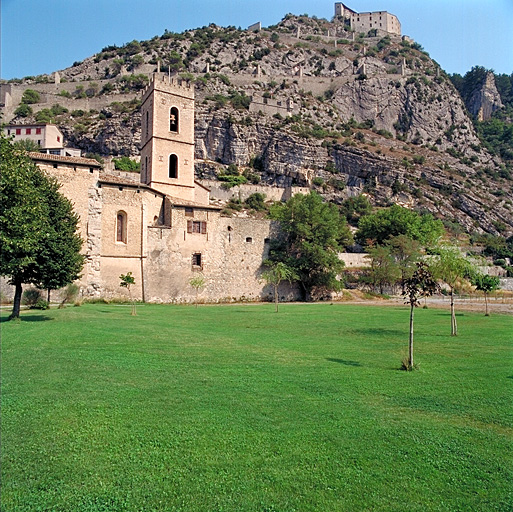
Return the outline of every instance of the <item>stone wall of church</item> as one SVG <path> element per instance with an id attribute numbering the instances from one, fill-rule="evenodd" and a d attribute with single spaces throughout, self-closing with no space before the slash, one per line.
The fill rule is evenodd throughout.
<path id="1" fill-rule="evenodd" d="M 99 176 L 99 169 L 77 164 L 60 162 L 49 162 L 37 161 L 38 166 L 48 175 L 57 179 L 61 186 L 59 191 L 69 199 L 74 206 L 74 210 L 79 216 L 79 233 L 83 241 L 82 251 L 87 257 L 81 279 L 76 283 L 84 289 L 88 287 L 89 283 L 95 281 L 94 274 L 99 271 L 99 266 L 94 263 L 94 255 L 100 252 L 101 234 L 97 228 L 95 234 L 95 222 L 89 222 L 91 213 L 101 215 L 101 201 L 95 201 L 98 197 L 96 187 Z"/>
<path id="2" fill-rule="evenodd" d="M 163 196 L 148 190 L 136 187 L 108 184 L 103 183 L 101 186 L 102 200 L 101 231 L 101 253 L 100 257 L 101 279 L 101 294 L 108 297 L 117 296 L 126 294 L 126 290 L 120 288 L 120 275 L 131 271 L 136 282 L 132 293 L 139 299 L 144 298 L 142 262 L 146 257 L 146 243 L 148 226 L 160 222 L 163 216 Z M 123 215 L 126 223 L 126 235 L 122 240 L 118 240 L 117 232 L 118 224 L 118 214 Z"/>
<path id="3" fill-rule="evenodd" d="M 199 292 L 199 300 L 205 302 L 255 301 L 269 298 L 272 292 L 261 278 L 262 262 L 268 256 L 269 240 L 274 234 L 277 228 L 271 221 L 263 220 L 222 217 L 217 210 L 194 210 L 193 222 L 206 222 L 205 232 L 187 232 L 187 222 L 192 220 L 182 208 L 174 208 L 172 215 L 172 228 L 154 226 L 148 229 L 148 248 L 144 268 L 146 300 L 154 302 L 190 302 L 195 300 L 196 293 L 189 280 L 198 275 L 202 275 L 206 283 Z"/>

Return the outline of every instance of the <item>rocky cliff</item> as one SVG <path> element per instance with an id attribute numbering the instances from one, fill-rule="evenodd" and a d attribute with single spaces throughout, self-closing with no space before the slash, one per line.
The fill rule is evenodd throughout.
<path id="1" fill-rule="evenodd" d="M 149 41 L 130 43 L 122 48 L 111 47 L 59 73 L 60 84 L 36 83 L 52 80 L 40 77 L 2 86 L 10 89 L 11 106 L 4 103 L 4 112 L 13 114 L 25 88 L 39 89 L 46 94 L 46 103 L 32 105 L 35 115 L 57 103 L 66 104 L 68 111 L 51 118 L 64 130 L 68 143 L 91 153 L 138 156 L 140 113 L 134 95 L 146 82 L 150 73 L 160 70 L 196 82 L 196 138 L 197 176 L 213 179 L 226 164 L 236 164 L 256 181 L 275 186 L 303 185 L 316 189 L 335 203 L 359 193 L 368 193 L 378 205 L 398 203 L 430 211 L 448 222 L 459 222 L 467 231 L 481 230 L 508 235 L 512 233 L 511 175 L 500 160 L 489 155 L 480 143 L 460 97 L 446 75 L 419 45 L 382 33 L 354 34 L 342 22 L 287 15 L 279 24 L 256 33 L 212 26 L 177 34 L 166 33 Z M 495 105 L 488 85 L 481 96 L 491 98 L 482 115 Z M 83 108 L 84 102 L 94 103 L 94 108 Z M 27 118 L 14 117 L 14 122 L 26 122 Z"/>
<path id="2" fill-rule="evenodd" d="M 470 113 L 475 116 L 477 120 L 482 121 L 489 120 L 494 112 L 500 109 L 504 106 L 501 100 L 500 95 L 497 89 L 494 76 L 492 72 L 487 72 L 484 81 L 473 90 L 470 95 L 467 102 L 467 106 Z"/>

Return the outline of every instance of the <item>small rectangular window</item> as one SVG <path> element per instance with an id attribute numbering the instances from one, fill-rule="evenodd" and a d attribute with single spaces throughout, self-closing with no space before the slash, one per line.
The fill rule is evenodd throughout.
<path id="1" fill-rule="evenodd" d="M 194 211 L 192 207 L 185 207 L 185 216 L 192 217 L 194 216 Z"/>
<path id="2" fill-rule="evenodd" d="M 21 130 L 22 129 L 18 128 L 16 130 L 16 135 L 21 135 Z"/>
<path id="3" fill-rule="evenodd" d="M 41 134 L 42 132 L 41 128 L 36 128 L 36 134 Z"/>
<path id="4" fill-rule="evenodd" d="M 31 128 L 26 128 L 26 135 L 30 135 L 31 133 Z"/>
<path id="5" fill-rule="evenodd" d="M 195 269 L 201 269 L 202 265 L 202 257 L 201 253 L 194 253 L 192 256 L 192 267 Z"/>

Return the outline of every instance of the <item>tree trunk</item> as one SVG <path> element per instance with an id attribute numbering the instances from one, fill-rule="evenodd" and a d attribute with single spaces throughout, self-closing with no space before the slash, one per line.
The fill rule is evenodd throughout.
<path id="1" fill-rule="evenodd" d="M 20 317 L 20 309 L 22 293 L 22 285 L 21 281 L 17 277 L 14 282 L 15 288 L 15 293 L 12 312 L 9 318 L 12 319 L 16 319 Z"/>
<path id="2" fill-rule="evenodd" d="M 274 289 L 275 307 L 275 312 L 278 313 L 279 305 L 279 304 L 278 285 L 274 285 Z"/>
<path id="3" fill-rule="evenodd" d="M 47 289 L 47 300 L 48 304 L 50 303 L 51 289 Z"/>
<path id="4" fill-rule="evenodd" d="M 136 316 L 136 307 L 135 302 L 132 298 L 132 296 L 131 292 L 130 287 L 128 287 L 129 295 L 130 300 L 132 305 L 131 315 L 134 316 Z"/>
<path id="5" fill-rule="evenodd" d="M 451 307 L 451 336 L 457 336 L 457 324 L 454 307 L 454 295 L 452 287 L 450 291 Z"/>
<path id="6" fill-rule="evenodd" d="M 413 357 L 413 345 L 414 323 L 414 304 L 411 304 L 410 311 L 410 324 L 409 345 L 409 364 L 411 369 L 413 369 L 414 362 Z"/>

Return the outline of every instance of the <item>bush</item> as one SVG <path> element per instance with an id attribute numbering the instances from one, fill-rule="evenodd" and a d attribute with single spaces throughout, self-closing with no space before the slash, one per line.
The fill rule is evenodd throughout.
<path id="1" fill-rule="evenodd" d="M 38 301 L 43 300 L 42 297 L 41 291 L 35 288 L 29 288 L 23 292 L 22 299 L 22 304 L 25 305 L 30 306 L 34 306 L 36 305 Z"/>
<path id="2" fill-rule="evenodd" d="M 46 310 L 50 308 L 49 302 L 43 299 L 39 299 L 34 305 L 30 306 L 30 309 Z"/>
<path id="3" fill-rule="evenodd" d="M 265 194 L 261 193 L 254 193 L 247 198 L 245 202 L 246 207 L 249 208 L 253 209 L 257 211 L 262 211 L 266 209 L 265 200 Z"/>
<path id="4" fill-rule="evenodd" d="M 61 303 L 58 308 L 63 308 L 65 303 L 76 303 L 80 291 L 80 287 L 74 283 L 70 283 L 65 289 L 62 295 L 62 299 Z"/>
<path id="5" fill-rule="evenodd" d="M 133 160 L 126 156 L 124 156 L 118 159 L 112 159 L 116 170 L 120 170 L 130 172 L 140 172 L 140 163 Z"/>
<path id="6" fill-rule="evenodd" d="M 52 113 L 49 109 L 42 109 L 42 110 L 36 113 L 35 118 L 36 122 L 52 123 L 53 122 L 53 118 Z"/>
<path id="7" fill-rule="evenodd" d="M 31 115 L 32 113 L 32 108 L 28 105 L 23 103 L 19 105 L 19 107 L 15 110 L 14 114 L 17 116 L 22 117 L 27 117 Z"/>
<path id="8" fill-rule="evenodd" d="M 40 99 L 40 95 L 37 91 L 30 89 L 26 89 L 23 94 L 21 102 L 25 104 L 34 104 L 39 102 L 41 98 Z"/>

